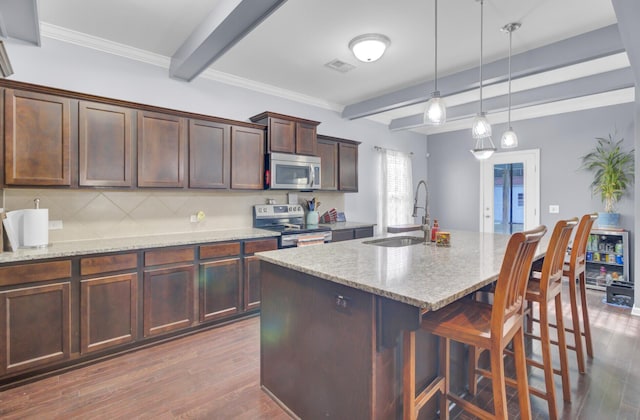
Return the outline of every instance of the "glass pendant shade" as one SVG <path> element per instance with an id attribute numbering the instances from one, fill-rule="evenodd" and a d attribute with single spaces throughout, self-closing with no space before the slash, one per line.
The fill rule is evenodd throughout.
<path id="1" fill-rule="evenodd" d="M 381 58 L 390 43 L 389 37 L 379 34 L 365 34 L 355 38 L 349 43 L 349 47 L 357 59 L 363 62 L 373 62 Z"/>
<path id="2" fill-rule="evenodd" d="M 479 138 L 476 141 L 474 149 L 470 150 L 470 151 L 474 156 L 477 160 L 484 160 L 489 158 L 493 155 L 496 150 L 496 148 L 490 136 L 487 137 Z"/>
<path id="3" fill-rule="evenodd" d="M 424 120 L 427 125 L 438 126 L 444 124 L 446 121 L 446 106 L 438 91 L 432 93 L 432 97 L 427 104 L 427 106 L 424 115 Z"/>
<path id="4" fill-rule="evenodd" d="M 518 139 L 516 134 L 510 126 L 509 129 L 503 133 L 502 137 L 501 138 L 501 148 L 505 149 L 514 148 L 518 146 Z"/>
<path id="5" fill-rule="evenodd" d="M 472 125 L 472 137 L 475 139 L 481 139 L 486 137 L 490 137 L 492 134 L 492 130 L 491 125 L 487 119 L 485 113 L 483 112 L 477 115 L 474 119 Z"/>

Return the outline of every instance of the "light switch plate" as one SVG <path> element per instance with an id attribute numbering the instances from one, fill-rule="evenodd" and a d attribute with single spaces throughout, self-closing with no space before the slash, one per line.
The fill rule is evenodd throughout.
<path id="1" fill-rule="evenodd" d="M 559 213 L 559 205 L 549 205 L 549 213 L 551 214 L 555 214 Z"/>

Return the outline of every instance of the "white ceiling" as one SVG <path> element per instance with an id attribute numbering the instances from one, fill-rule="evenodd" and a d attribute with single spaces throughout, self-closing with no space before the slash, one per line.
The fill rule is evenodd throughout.
<path id="1" fill-rule="evenodd" d="M 289 0 L 211 66 L 213 70 L 315 99 L 338 111 L 345 106 L 433 79 L 434 0 Z M 165 56 L 170 58 L 197 26 L 216 6 L 218 0 L 38 0 L 40 22 Z M 485 0 L 484 63 L 508 57 L 508 36 L 499 29 L 509 22 L 521 22 L 522 26 L 513 36 L 513 53 L 519 53 L 616 23 L 616 17 L 610 0 Z M 475 0 L 439 0 L 439 77 L 476 67 L 479 63 L 479 3 Z M 383 33 L 391 39 L 390 48 L 378 62 L 362 64 L 354 58 L 347 46 L 352 37 L 371 32 Z M 393 118 L 414 113 L 419 105 L 381 114 L 373 118 L 387 123 Z M 353 71 L 343 74 L 324 66 L 335 58 L 357 66 Z"/>

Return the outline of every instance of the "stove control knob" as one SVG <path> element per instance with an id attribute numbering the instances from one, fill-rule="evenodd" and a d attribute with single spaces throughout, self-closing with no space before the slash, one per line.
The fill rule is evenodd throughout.
<path id="1" fill-rule="evenodd" d="M 303 207 L 299 206 L 297 208 L 299 212 L 302 212 L 302 208 Z"/>

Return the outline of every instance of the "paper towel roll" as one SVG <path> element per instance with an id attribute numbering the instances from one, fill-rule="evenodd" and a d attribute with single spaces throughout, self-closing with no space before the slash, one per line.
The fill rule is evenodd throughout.
<path id="1" fill-rule="evenodd" d="M 48 245 L 48 209 L 24 209 L 23 224 L 23 245 L 26 247 L 43 247 Z"/>

